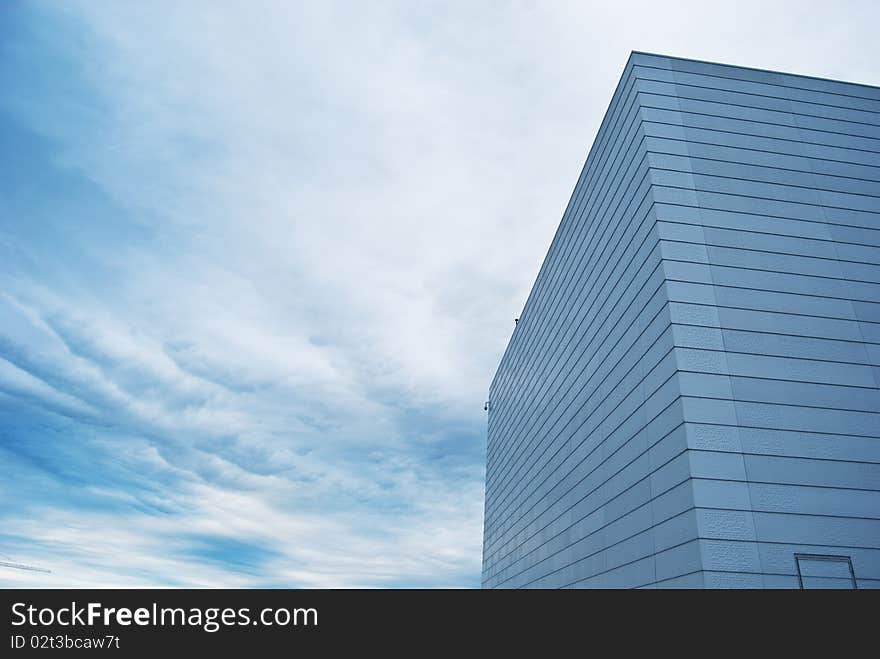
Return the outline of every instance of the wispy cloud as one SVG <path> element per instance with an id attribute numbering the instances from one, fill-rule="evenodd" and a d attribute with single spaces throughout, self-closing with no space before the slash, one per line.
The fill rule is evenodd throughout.
<path id="1" fill-rule="evenodd" d="M 738 3 L 727 8 L 706 3 L 589 5 L 557 3 L 249 3 L 114 3 L 10 3 L 0 11 L 0 374 L 0 553 L 54 570 L 49 574 L 2 570 L 0 583 L 59 586 L 473 586 L 479 583 L 485 391 L 630 49 L 635 48 L 878 83 L 880 58 L 871 31 L 880 18 L 875 4 Z"/>

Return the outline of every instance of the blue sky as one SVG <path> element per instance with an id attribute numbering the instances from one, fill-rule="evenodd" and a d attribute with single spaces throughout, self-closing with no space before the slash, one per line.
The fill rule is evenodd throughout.
<path id="1" fill-rule="evenodd" d="M 485 439 L 485 393 L 630 50 L 635 49 L 880 84 L 877 3 L 608 3 L 483 3 L 97 2 L 9 2 L 0 5 L 0 506 L 0 558 L 50 567 L 51 575 L 0 568 L 0 586 L 479 586 Z"/>

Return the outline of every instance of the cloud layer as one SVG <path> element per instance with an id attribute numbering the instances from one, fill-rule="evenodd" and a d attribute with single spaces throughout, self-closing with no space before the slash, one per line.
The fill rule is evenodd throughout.
<path id="1" fill-rule="evenodd" d="M 0 558 L 49 567 L 51 575 L 0 568 L 0 584 L 48 586 L 474 586 L 479 585 L 486 390 L 630 50 L 640 49 L 879 84 L 880 52 L 871 32 L 880 18 L 875 3 L 617 4 L 603 7 L 560 3 L 249 3 L 96 3 L 86 1 L 5 6 L 0 19 L 0 365 Z"/>

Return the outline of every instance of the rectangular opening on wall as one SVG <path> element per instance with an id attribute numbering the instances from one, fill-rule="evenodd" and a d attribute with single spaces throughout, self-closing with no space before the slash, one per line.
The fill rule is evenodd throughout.
<path id="1" fill-rule="evenodd" d="M 816 554 L 795 554 L 795 558 L 800 589 L 856 589 L 857 585 L 852 562 L 850 556 Z"/>

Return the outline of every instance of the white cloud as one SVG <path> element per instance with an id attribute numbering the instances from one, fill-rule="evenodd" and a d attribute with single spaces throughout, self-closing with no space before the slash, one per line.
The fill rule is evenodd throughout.
<path id="1" fill-rule="evenodd" d="M 408 3 L 72 3 L 44 5 L 64 39 L 47 30 L 41 38 L 64 53 L 83 87 L 57 86 L 53 98 L 23 89 L 6 102 L 55 145 L 54 164 L 93 183 L 115 205 L 94 238 L 58 255 L 65 277 L 54 278 L 34 238 L 11 231 L 0 245 L 13 245 L 45 270 L 7 278 L 0 309 L 0 387 L 20 405 L 43 406 L 49 420 L 67 413 L 80 424 L 65 450 L 105 456 L 129 447 L 116 481 L 81 486 L 110 509 L 59 509 L 57 502 L 28 501 L 27 517 L 4 510 L 4 529 L 14 550 L 51 564 L 53 576 L 0 573 L 0 578 L 47 585 L 225 585 L 292 583 L 305 585 L 474 584 L 478 581 L 482 501 L 481 408 L 487 386 L 555 228 L 630 49 L 636 49 L 878 83 L 880 54 L 872 31 L 880 18 L 875 3 L 762 3 L 442 3 L 430 7 Z M 184 534 L 244 539 L 270 550 L 252 572 L 194 559 Z M 88 205 L 64 227 L 73 235 L 99 221 Z M 40 419 L 27 429 L 54 425 Z"/>

